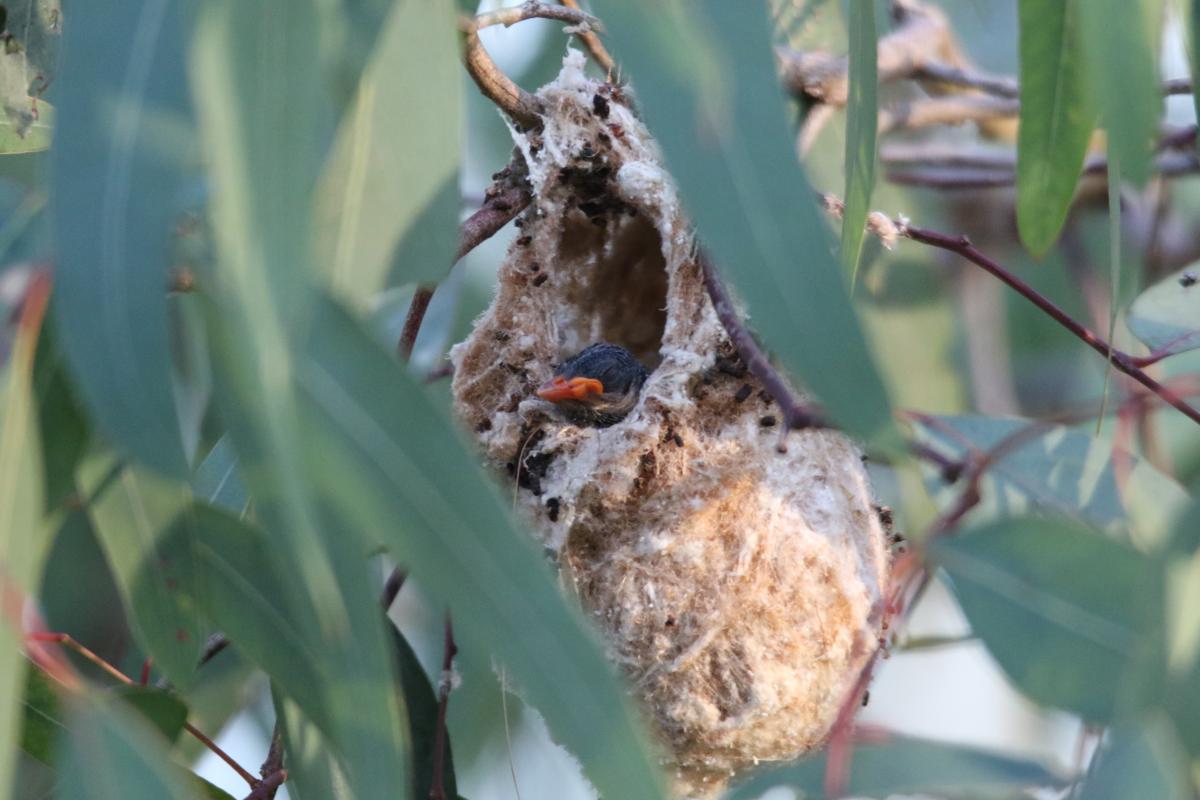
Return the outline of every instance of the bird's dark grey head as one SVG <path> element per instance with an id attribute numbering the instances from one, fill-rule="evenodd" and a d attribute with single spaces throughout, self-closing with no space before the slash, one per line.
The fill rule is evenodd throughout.
<path id="1" fill-rule="evenodd" d="M 590 346 L 558 366 L 552 379 L 538 389 L 538 396 L 556 404 L 565 417 L 575 424 L 602 427 L 612 425 L 625 417 L 636 404 L 640 390 L 648 375 L 647 371 L 627 349 L 613 344 L 598 343 Z"/>

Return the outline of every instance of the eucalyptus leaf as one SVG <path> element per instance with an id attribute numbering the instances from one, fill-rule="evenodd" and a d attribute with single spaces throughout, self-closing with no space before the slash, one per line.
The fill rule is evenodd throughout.
<path id="1" fill-rule="evenodd" d="M 439 723 L 439 702 L 434 689 L 410 644 L 401 632 L 393 627 L 391 631 L 391 639 L 400 682 L 401 691 L 408 709 L 409 735 L 412 745 L 414 798 L 430 797 L 434 773 L 434 752 Z M 448 730 L 446 736 L 442 767 L 442 786 L 449 797 L 457 797 L 457 786 Z"/>
<path id="2" fill-rule="evenodd" d="M 338 291 L 360 303 L 391 282 L 434 282 L 447 274 L 456 247 L 459 206 L 458 171 L 461 143 L 461 71 L 457 49 L 456 15 L 453 0 L 403 0 L 394 4 L 381 33 L 379 43 L 340 127 L 316 197 L 316 256 Z M 404 241 L 411 240 L 404 259 L 395 258 Z"/>
<path id="3" fill-rule="evenodd" d="M 1086 12 L 1082 0 L 1019 0 L 1020 40 L 1020 123 L 1018 131 L 1017 216 L 1019 234 L 1027 248 L 1039 257 L 1056 242 L 1071 206 L 1096 117 L 1089 91 L 1087 65 L 1082 49 L 1081 18 Z"/>
<path id="4" fill-rule="evenodd" d="M 875 180 L 878 101 L 877 45 L 875 0 L 851 0 L 849 7 L 849 42 L 847 124 L 845 150 L 845 203 L 841 235 L 841 257 L 843 269 L 851 276 L 852 285 L 856 279 L 862 247 L 865 225 Z"/>
<path id="5" fill-rule="evenodd" d="M 927 740 L 896 736 L 880 744 L 855 744 L 845 796 L 885 798 L 901 795 L 984 797 L 1036 787 L 1057 790 L 1066 785 L 1062 777 L 1034 762 L 1007 755 Z M 798 792 L 800 798 L 823 798 L 827 761 L 824 755 L 814 757 L 762 771 L 739 783 L 724 795 L 724 800 L 749 800 L 759 797 L 772 787 L 788 787 Z"/>
<path id="6" fill-rule="evenodd" d="M 200 653 L 208 632 L 195 604 L 197 593 L 193 567 L 196 545 L 194 529 L 180 516 L 190 511 L 192 497 L 189 487 L 140 467 L 122 467 L 109 456 L 98 454 L 86 458 L 80 468 L 80 481 L 88 495 L 97 495 L 87 510 L 113 570 L 128 615 L 143 647 L 175 685 L 186 691 L 192 682 Z"/>
<path id="7" fill-rule="evenodd" d="M 1122 800 L 1135 797 L 1154 798 L 1158 800 L 1185 800 L 1194 796 L 1190 786 L 1188 763 L 1168 724 L 1157 716 L 1139 724 L 1124 724 L 1111 729 L 1103 746 L 1095 756 L 1099 763 L 1090 769 L 1079 794 L 1080 800 Z"/>
<path id="8" fill-rule="evenodd" d="M 200 796 L 192 784 L 173 763 L 167 747 L 150 723 L 115 698 L 95 697 L 80 693 L 70 697 L 67 706 L 67 729 L 57 797 L 63 800 L 195 800 Z"/>
<path id="9" fill-rule="evenodd" d="M 632 78 L 642 112 L 662 147 L 703 246 L 711 252 L 720 271 L 745 299 L 754 326 L 783 365 L 820 400 L 838 424 L 864 440 L 891 444 L 893 431 L 887 394 L 874 365 L 832 253 L 828 228 L 818 211 L 814 193 L 797 161 L 773 62 L 766 3 L 672 0 L 652 6 L 633 0 L 609 0 L 596 4 L 624 73 Z"/>
<path id="10" fill-rule="evenodd" d="M 0 583 L 6 599 L 4 616 L 0 620 L 0 698 L 5 698 L 0 704 L 0 800 L 8 798 L 13 787 L 15 762 L 21 730 L 22 706 L 16 699 L 22 695 L 27 667 L 21 628 L 10 621 L 12 613 L 19 619 L 27 598 L 34 598 L 53 530 L 43 518 L 43 474 L 37 415 L 33 390 L 33 362 L 49 285 L 45 276 L 38 276 L 28 291 L 11 356 L 0 374 Z"/>
<path id="11" fill-rule="evenodd" d="M 1137 186 L 1143 186 L 1151 174 L 1152 148 L 1158 132 L 1163 106 L 1158 65 L 1158 45 L 1162 35 L 1163 0 L 1089 0 L 1081 6 L 1080 22 L 1090 88 L 1100 111 L 1101 124 L 1107 132 L 1110 157 L 1119 163 L 1124 177 Z"/>
<path id="12" fill-rule="evenodd" d="M 576 614 L 570 612 L 529 540 L 514 528 L 494 486 L 484 477 L 443 409 L 373 339 L 369 332 L 332 301 L 321 305 L 304 355 L 298 359 L 296 379 L 306 422 L 304 439 L 315 480 L 346 524 L 375 535 L 439 599 L 451 607 L 462 646 L 493 653 L 545 717 L 556 738 L 576 756 L 602 797 L 660 798 L 658 776 L 636 718 L 601 653 Z"/>
<path id="13" fill-rule="evenodd" d="M 1139 458 L 1084 431 L 1022 419 L 967 415 L 933 417 L 914 426 L 920 438 L 957 461 L 973 453 L 989 452 L 1007 439 L 1015 444 L 997 456 L 984 473 L 981 488 L 982 501 L 969 518 L 978 522 L 1037 510 L 1076 517 L 1120 537 L 1129 537 L 1139 547 L 1151 551 L 1164 545 L 1175 518 L 1189 505 L 1189 495 L 1178 483 Z M 944 509 L 957 501 L 962 486 L 945 484 L 939 476 L 930 475 L 930 491 Z M 1114 460 L 1114 452 L 1121 459 L 1120 471 Z"/>
<path id="14" fill-rule="evenodd" d="M 120 686 L 113 690 L 115 695 L 152 725 L 168 744 L 175 744 L 187 721 L 188 713 L 187 706 L 176 696 L 167 690 L 146 686 Z"/>
<path id="15" fill-rule="evenodd" d="M 31 665 L 27 670 L 23 702 L 24 706 L 20 745 L 25 753 L 46 765 L 53 766 L 55 762 L 55 748 L 64 726 L 58 695 L 50 681 L 42 671 Z"/>
<path id="16" fill-rule="evenodd" d="M 1156 354 L 1166 356 L 1200 348 L 1200 263 L 1195 263 L 1147 288 L 1130 307 L 1125 319 L 1132 333 Z"/>
<path id="17" fill-rule="evenodd" d="M 54 154 L 52 206 L 57 239 L 55 302 L 59 344 L 66 354 L 82 398 L 98 428 L 122 451 L 160 471 L 180 477 L 188 470 L 172 386 L 165 289 L 172 228 L 184 206 L 184 160 L 191 153 L 190 107 L 183 67 L 184 48 L 182 5 L 168 0 L 120 0 L 107 4 L 84 3 L 73 9 L 67 32 L 68 67 L 57 87 L 58 125 Z"/>
<path id="18" fill-rule="evenodd" d="M 1015 685 L 1039 704 L 1072 710 L 1090 721 L 1104 723 L 1133 714 L 1159 700 L 1166 674 L 1161 576 L 1157 562 L 1131 548 L 1067 520 L 1031 517 L 1002 520 L 956 537 L 942 537 L 930 543 L 930 555 L 949 575 L 955 593 L 973 629 Z"/>

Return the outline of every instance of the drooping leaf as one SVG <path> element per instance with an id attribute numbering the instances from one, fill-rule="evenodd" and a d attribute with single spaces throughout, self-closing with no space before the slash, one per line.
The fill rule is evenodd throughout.
<path id="1" fill-rule="evenodd" d="M 64 728 L 58 695 L 49 680 L 41 670 L 31 666 L 27 671 L 23 702 L 24 706 L 20 745 L 25 753 L 46 765 L 54 766 L 56 744 Z"/>
<path id="2" fill-rule="evenodd" d="M 193 567 L 196 545 L 195 534 L 184 518 L 178 525 L 176 521 L 190 510 L 192 495 L 187 486 L 136 466 L 120 467 L 110 456 L 98 454 L 87 457 L 80 468 L 80 481 L 89 496 L 97 495 L 87 510 L 113 570 L 128 615 L 141 644 L 174 685 L 184 690 L 190 687 L 208 631 L 196 605 L 197 590 Z"/>
<path id="3" fill-rule="evenodd" d="M 1134 302 L 1129 309 L 1126 320 L 1131 331 L 1153 352 L 1165 355 L 1200 348 L 1200 264 L 1192 264 L 1146 289 Z"/>
<path id="4" fill-rule="evenodd" d="M 165 744 L 149 722 L 114 698 L 93 697 L 80 693 L 70 697 L 67 707 L 67 728 L 69 733 L 65 738 L 58 797 L 64 800 L 194 800 L 199 796 L 174 764 Z"/>
<path id="5" fill-rule="evenodd" d="M 602 656 L 576 616 L 570 612 L 529 542 L 513 527 L 495 489 L 480 472 L 447 416 L 348 313 L 331 303 L 321 305 L 305 355 L 298 360 L 296 377 L 305 415 L 305 443 L 315 479 L 347 524 L 372 533 L 418 576 L 433 595 L 451 607 L 462 646 L 494 653 L 531 702 L 543 713 L 555 737 L 576 756 L 601 795 L 627 798 L 660 797 L 656 774 L 634 716 Z"/>
<path id="6" fill-rule="evenodd" d="M 841 258 L 843 270 L 851 276 L 851 285 L 855 282 L 860 259 L 865 225 L 875 180 L 877 124 L 878 109 L 877 104 L 878 84 L 875 0 L 851 0 L 849 7 L 849 42 L 847 123 L 844 170 L 845 174 L 844 209 L 841 236 Z"/>
<path id="7" fill-rule="evenodd" d="M 173 225 L 185 205 L 183 163 L 191 151 L 190 112 L 184 69 L 183 6 L 166 0 L 123 0 L 112 3 L 79 5 L 67 27 L 67 65 L 58 89 L 58 130 L 54 151 L 52 206 L 57 237 L 56 289 L 55 296 L 58 343 L 67 357 L 81 395 L 99 429 L 119 449 L 159 471 L 183 477 L 187 467 L 172 387 L 165 290 Z"/>
<path id="8" fill-rule="evenodd" d="M 1089 0 L 1081 6 L 1080 23 L 1090 87 L 1100 112 L 1101 123 L 1108 135 L 1109 151 L 1120 164 L 1124 178 L 1138 186 L 1144 185 L 1151 172 L 1153 144 L 1157 135 L 1163 106 L 1157 55 L 1162 23 L 1163 0 L 1144 0 L 1132 3 L 1122 0 Z"/>
<path id="9" fill-rule="evenodd" d="M 197 468 L 192 480 L 192 487 L 197 497 L 208 503 L 231 512 L 239 516 L 244 516 L 248 506 L 249 498 L 238 473 L 237 455 L 230 437 L 227 435 L 220 438 Z"/>
<path id="10" fill-rule="evenodd" d="M 1002 754 L 914 738 L 894 737 L 881 744 L 858 744 L 854 748 L 846 796 L 885 798 L 900 795 L 967 796 L 980 797 L 1034 787 L 1061 788 L 1065 783 L 1063 779 L 1039 764 Z M 724 800 L 748 800 L 759 797 L 772 787 L 785 786 L 799 791 L 802 797 L 823 797 L 827 758 L 819 756 L 767 770 L 738 784 L 724 796 Z"/>
<path id="11" fill-rule="evenodd" d="M 1110 731 L 1102 748 L 1095 756 L 1100 762 L 1089 771 L 1079 796 L 1083 800 L 1122 800 L 1139 797 L 1167 800 L 1184 800 L 1193 796 L 1188 775 L 1188 763 L 1166 720 L 1153 716 L 1142 723 L 1117 726 Z"/>
<path id="12" fill-rule="evenodd" d="M 632 80 L 652 133 L 658 138 L 703 245 L 745 301 L 754 326 L 787 369 L 820 400 L 838 424 L 867 441 L 889 437 L 892 427 L 886 392 L 877 373 L 832 253 L 829 233 L 803 171 L 798 165 L 773 64 L 766 4 L 673 1 L 649 6 L 635 0 L 609 0 L 597 4 L 597 12 L 606 23 L 612 50 Z"/>
<path id="13" fill-rule="evenodd" d="M 79 404 L 75 389 L 68 377 L 66 363 L 55 341 L 55 330 L 51 320 L 40 338 L 34 368 L 34 390 L 37 398 L 40 433 L 42 446 L 46 510 L 57 507 L 76 491 L 75 478 L 76 466 L 87 450 L 90 436 L 90 427 L 86 415 Z"/>
<path id="14" fill-rule="evenodd" d="M 980 521 L 1023 514 L 1036 510 L 1077 517 L 1116 535 L 1129 536 L 1138 547 L 1149 550 L 1162 546 L 1176 516 L 1188 505 L 1189 497 L 1181 486 L 1143 460 L 1085 432 L 1054 425 L 1041 425 L 1031 420 L 966 415 L 933 417 L 931 423 L 916 425 L 920 437 L 957 461 L 974 452 L 989 452 L 1007 439 L 1015 443 L 989 465 L 981 485 L 982 501 L 970 519 Z M 962 488 L 959 484 L 948 486 L 938 477 L 930 477 L 931 491 L 944 507 L 956 501 Z M 1031 435 L 1013 441 L 1024 430 Z"/>
<path id="15" fill-rule="evenodd" d="M 1019 0 L 1020 35 L 1020 123 L 1018 137 L 1017 191 L 1017 219 L 1020 236 L 1027 248 L 1039 257 L 1055 243 L 1068 214 L 1095 122 L 1094 106 L 1089 93 L 1087 65 L 1082 49 L 1081 16 L 1087 12 L 1080 0 Z"/>
<path id="16" fill-rule="evenodd" d="M 432 3 L 404 0 L 393 7 L 354 100 L 343 119 L 317 194 L 317 260 L 342 295 L 360 303 L 389 283 L 436 281 L 446 275 L 455 249 L 459 206 L 458 172 L 461 144 L 461 67 L 458 62 L 456 20 L 453 0 Z M 404 241 L 419 246 L 398 252 Z"/>
<path id="17" fill-rule="evenodd" d="M 408 709 L 410 741 L 412 745 L 414 797 L 420 798 L 429 797 L 434 775 L 434 751 L 438 728 L 438 698 L 415 653 L 403 634 L 392 627 L 391 638 L 402 691 Z M 442 786 L 449 797 L 457 797 L 457 786 L 448 732 L 447 731 L 442 767 Z"/>
<path id="18" fill-rule="evenodd" d="M 972 627 L 1015 685 L 1039 704 L 1072 710 L 1087 719 L 1104 723 L 1135 713 L 1157 699 L 1166 673 L 1161 578 L 1154 561 L 1135 550 L 1074 523 L 1050 518 L 1029 517 L 1002 520 L 959 537 L 942 537 L 931 544 L 930 554 L 949 575 L 956 595 Z"/>
<path id="19" fill-rule="evenodd" d="M 24 687 L 27 663 L 24 653 L 22 611 L 28 599 L 34 597 L 53 529 L 43 520 L 43 474 L 33 387 L 33 362 L 49 290 L 49 278 L 39 274 L 27 291 L 17 328 L 17 337 L 7 364 L 0 371 L 0 591 L 6 599 L 0 609 L 0 698 L 5 698 L 0 704 L 0 800 L 10 798 L 22 719 L 20 698 Z"/>
<path id="20" fill-rule="evenodd" d="M 273 685 L 272 695 L 277 719 L 281 726 L 289 773 L 288 787 L 289 795 L 297 800 L 353 800 L 344 774 L 338 764 L 328 737 L 305 714 L 296 702 Z"/>
<path id="21" fill-rule="evenodd" d="M 49 148 L 54 125 L 54 109 L 48 102 L 41 101 L 36 104 L 37 115 L 21 133 L 19 125 L 0 110 L 0 156 L 6 155 L 41 152 Z"/>

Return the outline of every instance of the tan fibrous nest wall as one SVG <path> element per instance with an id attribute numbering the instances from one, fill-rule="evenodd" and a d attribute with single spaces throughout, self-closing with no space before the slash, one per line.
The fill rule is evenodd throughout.
<path id="1" fill-rule="evenodd" d="M 706 295 L 695 258 L 693 237 L 653 141 L 617 87 L 587 79 L 578 53 L 569 52 L 560 78 L 539 92 L 548 109 L 543 131 L 513 134 L 529 168 L 534 200 L 499 272 L 498 293 L 468 339 L 453 349 L 455 408 L 493 466 L 503 470 L 534 533 L 557 558 L 565 584 L 592 617 L 667 746 L 684 794 L 705 794 L 743 765 L 796 757 L 826 740 L 841 702 L 880 639 L 881 600 L 890 558 L 859 452 L 846 437 L 834 431 L 802 431 L 781 438 L 779 412 L 756 380 L 743 369 Z M 625 345 L 652 371 L 634 411 L 610 428 L 578 428 L 561 419 L 535 392 L 557 363 L 597 340 Z"/>

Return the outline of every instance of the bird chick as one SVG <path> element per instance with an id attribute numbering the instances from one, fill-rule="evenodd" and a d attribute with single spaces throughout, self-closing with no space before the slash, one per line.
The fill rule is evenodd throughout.
<path id="1" fill-rule="evenodd" d="M 584 426 L 607 427 L 623 419 L 636 405 L 640 390 L 649 373 L 628 350 L 615 344 L 595 343 L 556 367 L 553 378 L 536 390 L 539 397 L 555 404 L 565 417 L 574 424 Z"/>

